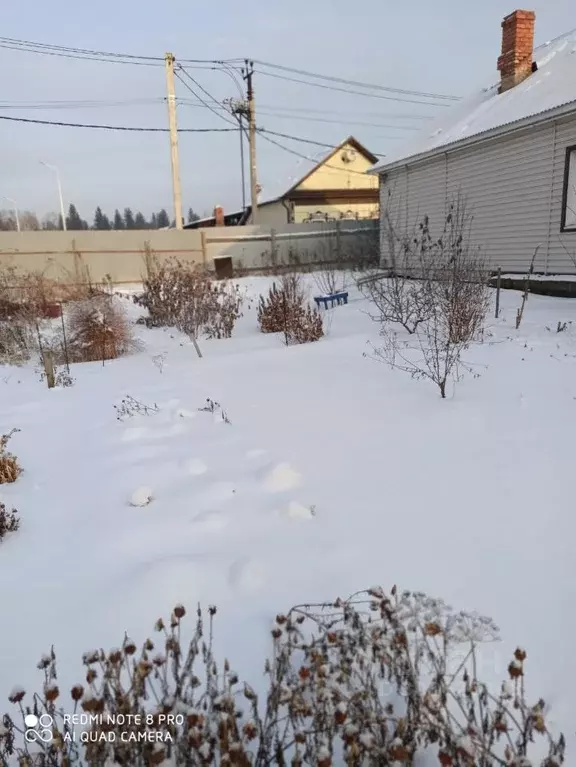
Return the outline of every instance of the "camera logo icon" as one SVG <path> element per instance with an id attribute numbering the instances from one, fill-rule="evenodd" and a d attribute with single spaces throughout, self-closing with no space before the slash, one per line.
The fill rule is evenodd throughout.
<path id="1" fill-rule="evenodd" d="M 46 743 L 50 743 L 53 738 L 52 728 L 53 724 L 53 718 L 47 714 L 43 714 L 38 717 L 34 714 L 29 714 L 25 716 L 24 721 L 26 728 L 24 735 L 25 739 L 29 743 L 39 742 Z"/>

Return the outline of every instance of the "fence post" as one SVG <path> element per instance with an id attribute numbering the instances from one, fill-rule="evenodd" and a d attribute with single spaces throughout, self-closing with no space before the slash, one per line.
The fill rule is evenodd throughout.
<path id="1" fill-rule="evenodd" d="M 498 319 L 499 317 L 500 302 L 501 280 L 501 268 L 499 265 L 497 272 L 496 296 L 495 318 Z"/>
<path id="2" fill-rule="evenodd" d="M 204 268 L 206 268 L 207 262 L 207 242 L 206 235 L 205 231 L 201 231 L 200 234 L 201 238 L 201 242 L 202 258 Z"/>
<path id="3" fill-rule="evenodd" d="M 272 264 L 274 267 L 277 265 L 278 251 L 278 245 L 276 235 L 276 231 L 273 227 L 270 231 L 271 251 L 271 256 Z"/>
<path id="4" fill-rule="evenodd" d="M 340 221 L 336 220 L 336 259 L 338 264 L 342 263 L 341 262 L 342 256 L 342 243 L 341 226 Z"/>
<path id="5" fill-rule="evenodd" d="M 49 389 L 54 388 L 55 386 L 55 379 L 54 356 L 52 350 L 43 350 L 42 355 L 43 363 L 46 376 L 47 385 Z"/>

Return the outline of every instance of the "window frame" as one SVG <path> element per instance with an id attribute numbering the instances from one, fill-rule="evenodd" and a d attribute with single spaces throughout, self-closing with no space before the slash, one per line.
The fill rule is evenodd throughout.
<path id="1" fill-rule="evenodd" d="M 560 231 L 563 233 L 576 233 L 576 221 L 572 224 L 567 226 L 566 222 L 567 216 L 568 195 L 570 179 L 570 167 L 572 156 L 576 157 L 576 143 L 567 147 L 565 153 L 564 175 L 562 199 L 561 222 Z M 573 184 L 576 190 L 576 172 L 573 180 Z M 576 210 L 574 213 L 576 219 Z M 576 158 L 574 161 L 576 166 Z"/>

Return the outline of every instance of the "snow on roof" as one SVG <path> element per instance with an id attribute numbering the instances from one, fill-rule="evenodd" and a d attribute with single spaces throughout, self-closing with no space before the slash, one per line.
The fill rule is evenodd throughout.
<path id="1" fill-rule="evenodd" d="M 572 103 L 576 110 L 576 29 L 550 42 L 545 43 L 534 50 L 534 59 L 538 69 L 521 83 L 502 94 L 498 93 L 499 82 L 488 87 L 450 108 L 449 113 L 434 121 L 409 142 L 395 152 L 388 154 L 385 160 L 369 172 L 379 171 L 407 159 L 426 154 L 435 150 L 517 122 Z"/>

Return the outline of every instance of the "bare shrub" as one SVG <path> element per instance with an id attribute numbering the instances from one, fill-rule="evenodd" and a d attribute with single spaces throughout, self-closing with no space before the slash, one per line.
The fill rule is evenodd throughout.
<path id="1" fill-rule="evenodd" d="M 53 738 L 33 744 L 45 764 L 60 766 L 79 763 L 88 765 L 123 764 L 137 767 L 165 763 L 190 766 L 235 764 L 244 767 L 361 765 L 413 764 L 433 745 L 439 764 L 457 767 L 480 767 L 534 765 L 558 767 L 565 762 L 564 736 L 554 737 L 547 727 L 545 701 L 529 704 L 525 695 L 526 652 L 518 647 L 508 667 L 508 678 L 499 690 L 491 690 L 478 676 L 481 643 L 497 639 L 497 628 L 490 619 L 471 613 L 454 613 L 440 600 L 418 593 L 398 593 L 395 586 L 389 595 L 378 587 L 332 603 L 299 606 L 277 616 L 271 630 L 274 652 L 264 665 L 268 688 L 262 698 L 248 683 L 242 683 L 227 660 L 218 665 L 212 647 L 215 607 L 209 607 L 208 627 L 198 607 L 196 630 L 188 647 L 182 645 L 182 625 L 186 612 L 182 604 L 175 607 L 168 623 L 156 621 L 156 640 L 147 639 L 139 648 L 127 635 L 118 649 L 87 651 L 83 657 L 86 681 L 75 684 L 70 691 L 71 702 L 62 701 L 53 649 L 37 663 L 44 675 L 43 693 L 27 697 L 24 688 L 15 688 L 8 698 L 17 708 L 13 715 L 4 714 L 0 738 L 0 760 L 30 758 L 29 743 L 23 738 L 25 714 L 49 714 Z M 68 712 L 91 714 L 89 735 L 80 739 Z M 541 741 L 549 755 L 535 762 Z"/>
<path id="2" fill-rule="evenodd" d="M 146 415 L 146 416 L 157 413 L 161 410 L 159 408 L 156 404 L 148 405 L 138 400 L 130 395 L 127 395 L 118 405 L 114 405 L 117 420 L 122 421 L 126 420 L 138 415 Z"/>
<path id="3" fill-rule="evenodd" d="M 16 532 L 19 529 L 20 521 L 17 515 L 18 513 L 16 509 L 12 509 L 12 511 L 8 511 L 3 503 L 0 501 L 0 544 L 8 533 Z M 1 746 L 0 748 L 0 754 L 1 752 Z"/>
<path id="4" fill-rule="evenodd" d="M 143 293 L 134 297 L 135 302 L 148 310 L 148 317 L 143 321 L 150 327 L 174 327 L 195 340 L 202 336 L 219 339 L 231 337 L 237 319 L 241 316 L 244 299 L 239 286 L 223 281 L 214 281 L 208 271 L 201 266 L 185 264 L 175 258 L 163 264 L 154 261 L 145 281 Z"/>
<path id="5" fill-rule="evenodd" d="M 319 267 L 312 272 L 313 279 L 320 294 L 324 296 L 329 296 L 346 291 L 348 287 L 348 274 L 341 266 L 336 263 L 327 261 L 321 261 Z"/>
<path id="6" fill-rule="evenodd" d="M 18 478 L 22 472 L 22 468 L 19 466 L 17 458 L 7 450 L 8 443 L 14 434 L 19 432 L 19 429 L 14 428 L 9 432 L 0 436 L 0 484 L 5 484 L 14 483 Z"/>
<path id="7" fill-rule="evenodd" d="M 377 318 L 381 323 L 381 335 L 384 344 L 374 351 L 376 358 L 417 378 L 429 379 L 439 387 L 442 399 L 446 397 L 446 388 L 449 380 L 459 380 L 463 370 L 473 372 L 463 359 L 464 352 L 476 341 L 481 340 L 485 320 L 489 305 L 489 274 L 478 249 L 470 245 L 471 218 L 463 201 L 459 198 L 449 207 L 441 236 L 437 239 L 431 239 L 427 217 L 418 227 L 418 237 L 410 239 L 412 243 L 404 252 L 419 271 L 417 280 L 413 280 L 413 286 L 407 284 L 403 276 L 399 280 L 393 275 L 383 294 L 377 292 L 375 302 L 385 310 Z M 393 327 L 395 322 L 411 332 L 407 341 Z"/>
<path id="8" fill-rule="evenodd" d="M 69 341 L 68 345 L 70 360 L 76 362 L 104 361 L 115 359 L 138 350 L 140 346 L 134 337 L 132 325 L 123 306 L 112 296 L 95 296 L 86 300 L 70 304 L 67 315 Z"/>
<path id="9" fill-rule="evenodd" d="M 297 274 L 284 274 L 279 281 L 279 287 L 273 283 L 266 298 L 260 296 L 257 312 L 258 321 L 261 331 L 265 333 L 283 333 L 285 345 L 306 343 L 319 340 L 324 334 L 323 321 L 322 316 L 318 310 L 310 307 L 306 293 L 302 284 L 301 276 Z"/>

